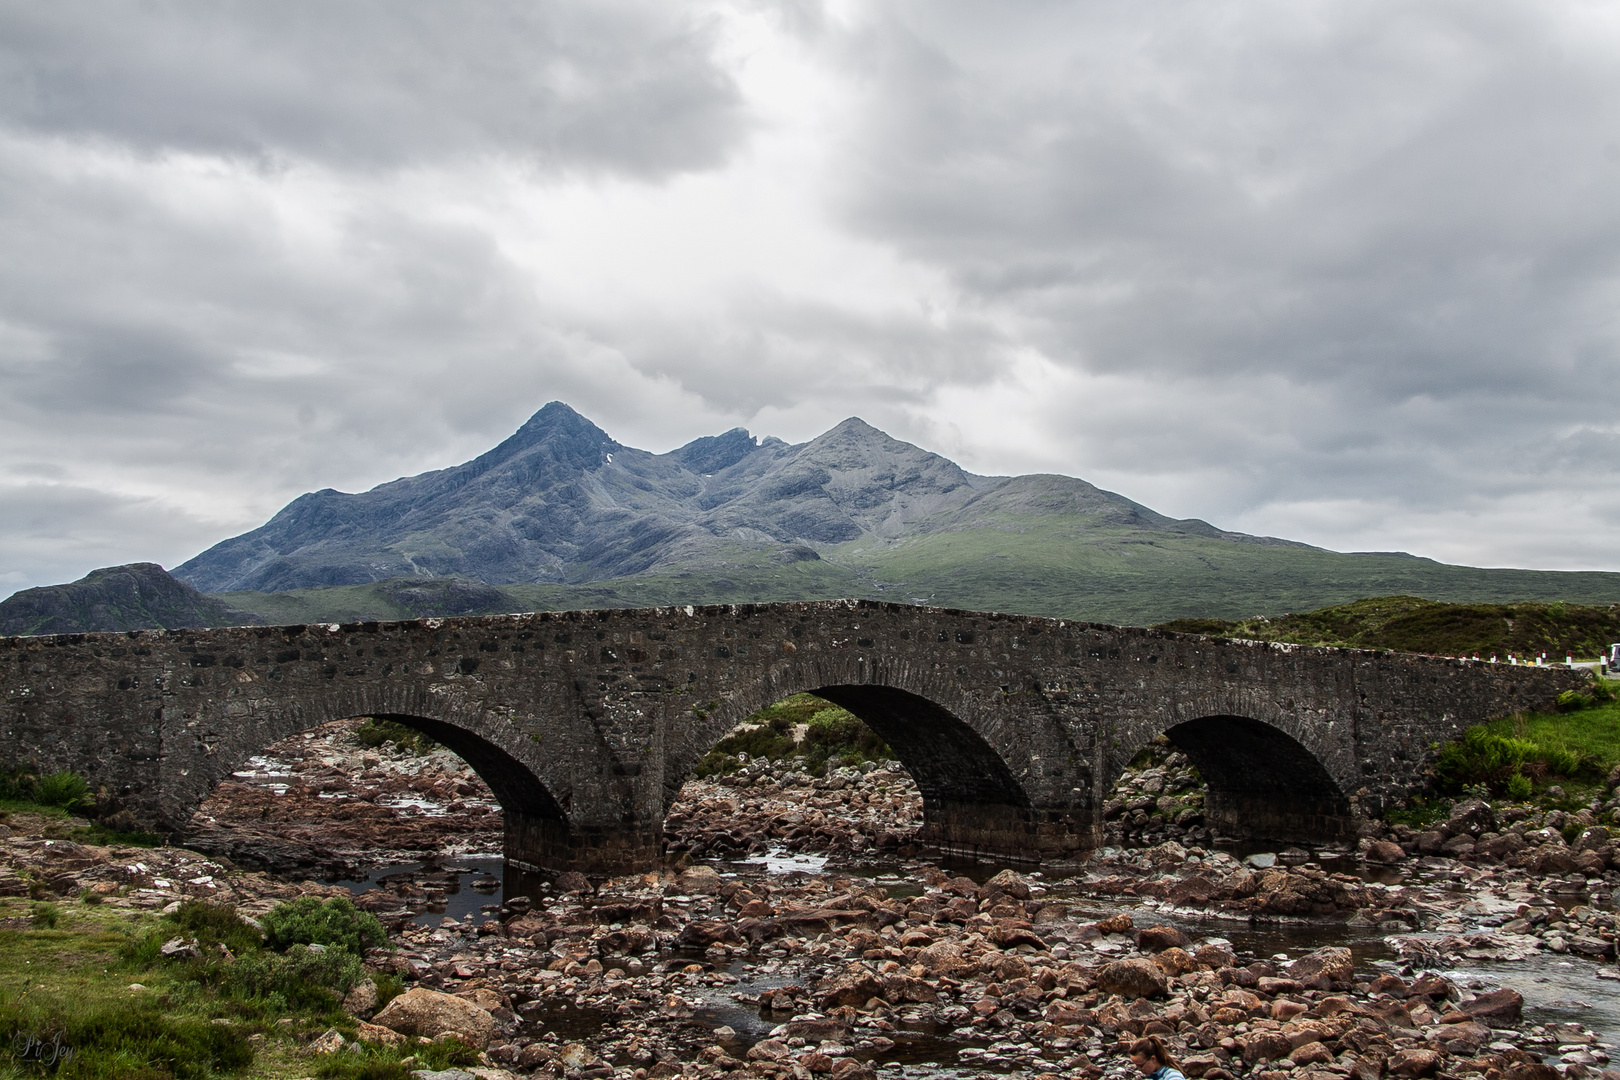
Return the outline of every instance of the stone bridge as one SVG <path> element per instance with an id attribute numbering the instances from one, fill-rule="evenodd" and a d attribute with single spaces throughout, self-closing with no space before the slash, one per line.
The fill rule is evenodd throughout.
<path id="1" fill-rule="evenodd" d="M 1350 837 L 1358 819 L 1421 785 L 1435 745 L 1476 722 L 1553 702 L 1558 692 L 1584 684 L 1580 672 L 1411 655 L 1258 643 L 1046 619 L 868 602 L 844 601 L 639 610 L 610 610 L 356 624 L 162 631 L 0 639 L 0 763 L 79 771 L 147 824 L 178 834 L 210 789 L 271 743 L 336 718 L 386 717 L 424 732 L 464 757 L 503 804 L 508 858 L 527 868 L 611 871 L 656 863 L 665 815 L 695 764 L 729 729 L 755 711 L 795 692 L 812 691 L 851 710 L 891 745 L 923 792 L 926 840 L 949 852 L 1062 862 L 1097 843 L 1103 802 L 1123 768 L 1144 744 L 1164 733 L 1207 778 L 1209 822 L 1225 833 L 1289 841 Z"/>

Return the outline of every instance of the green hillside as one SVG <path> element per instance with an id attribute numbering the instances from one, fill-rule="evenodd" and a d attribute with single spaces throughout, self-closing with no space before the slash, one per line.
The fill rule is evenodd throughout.
<path id="1" fill-rule="evenodd" d="M 1148 625 L 1184 618 L 1232 620 L 1347 604 L 1368 596 L 1402 595 L 1452 603 L 1509 604 L 1531 601 L 1592 605 L 1620 604 L 1620 574 L 1483 569 L 1449 565 L 1403 555 L 1340 554 L 1302 546 L 1254 543 L 1119 527 L 1078 528 L 1070 521 L 1035 516 L 925 534 L 887 543 L 862 540 L 822 549 L 822 558 L 786 563 L 741 549 L 728 561 L 707 569 L 609 579 L 582 585 L 487 585 L 447 580 L 409 580 L 269 593 L 241 592 L 219 594 L 228 603 L 277 624 L 587 608 L 731 603 L 859 597 L 980 610 L 994 610 L 1129 625 Z"/>

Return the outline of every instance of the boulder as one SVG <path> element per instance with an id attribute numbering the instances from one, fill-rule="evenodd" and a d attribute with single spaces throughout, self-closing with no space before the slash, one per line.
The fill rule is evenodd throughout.
<path id="1" fill-rule="evenodd" d="M 718 893 L 725 882 L 714 868 L 704 865 L 697 865 L 689 868 L 678 875 L 673 884 L 678 893 L 692 895 L 709 895 Z"/>
<path id="2" fill-rule="evenodd" d="M 362 1021 L 357 1026 L 357 1040 L 362 1043 L 391 1047 L 403 1045 L 406 1041 L 405 1036 L 386 1027 Z"/>
<path id="3" fill-rule="evenodd" d="M 1338 947 L 1325 947 L 1316 950 L 1288 964 L 1285 969 L 1286 975 L 1306 986 L 1322 989 L 1346 989 L 1354 983 L 1353 957 L 1349 949 Z"/>
<path id="4" fill-rule="evenodd" d="M 1289 1037 L 1278 1031 L 1260 1031 L 1251 1033 L 1241 1039 L 1242 1054 L 1244 1061 L 1250 1064 L 1285 1058 L 1295 1050 Z"/>
<path id="5" fill-rule="evenodd" d="M 1461 858 L 1475 854 L 1475 845 L 1474 839 L 1466 834 L 1459 834 L 1447 840 L 1442 849 L 1442 854 L 1452 858 Z"/>
<path id="6" fill-rule="evenodd" d="M 1335 1060 L 1334 1052 L 1320 1041 L 1313 1041 L 1297 1047 L 1289 1054 L 1289 1059 L 1295 1067 L 1329 1063 Z"/>
<path id="7" fill-rule="evenodd" d="M 1526 845 L 1522 836 L 1511 831 L 1489 837 L 1476 844 L 1475 851 L 1477 855 L 1503 858 L 1523 850 Z"/>
<path id="8" fill-rule="evenodd" d="M 1415 844 L 1417 852 L 1424 855 L 1438 855 L 1446 841 L 1446 834 L 1438 830 L 1429 830 L 1417 834 L 1415 838 Z"/>
<path id="9" fill-rule="evenodd" d="M 1399 861 L 1406 857 L 1406 852 L 1396 843 L 1389 841 L 1376 841 L 1369 845 L 1365 855 L 1366 861 L 1381 863 L 1391 863 Z"/>
<path id="10" fill-rule="evenodd" d="M 376 984 L 368 978 L 357 982 L 345 997 L 342 1004 L 344 1011 L 355 1018 L 363 1020 L 369 1018 L 378 1006 L 378 994 Z"/>
<path id="11" fill-rule="evenodd" d="M 593 889 L 588 879 L 582 874 L 576 871 L 568 871 L 559 875 L 552 884 L 560 892 L 566 894 L 591 893 Z"/>
<path id="12" fill-rule="evenodd" d="M 1166 925 L 1157 925 L 1139 930 L 1136 935 L 1136 945 L 1143 951 L 1156 953 L 1169 948 L 1175 947 L 1184 949 L 1191 944 L 1191 939 L 1179 929 Z"/>
<path id="13" fill-rule="evenodd" d="M 342 1034 L 334 1029 L 330 1029 L 310 1043 L 311 1052 L 318 1055 L 332 1054 L 342 1051 L 345 1045 L 345 1040 Z"/>
<path id="14" fill-rule="evenodd" d="M 1441 1054 L 1431 1049 L 1423 1048 L 1411 1048 L 1398 1051 L 1387 1060 L 1386 1067 L 1388 1072 L 1395 1076 L 1413 1078 L 1434 1076 L 1439 1070 L 1442 1059 Z"/>
<path id="15" fill-rule="evenodd" d="M 481 1049 L 495 1033 L 495 1021 L 489 1012 L 462 998 L 418 987 L 393 998 L 374 1018 L 374 1023 L 404 1035 L 434 1038 L 446 1034 L 456 1034 Z"/>
<path id="16" fill-rule="evenodd" d="M 1170 976 L 1178 976 L 1198 969 L 1200 965 L 1198 961 L 1184 949 L 1177 947 L 1171 947 L 1156 954 L 1152 960 Z"/>
<path id="17" fill-rule="evenodd" d="M 1156 998 L 1165 996 L 1168 992 L 1168 978 L 1163 970 L 1149 959 L 1137 957 L 1114 961 L 1101 968 L 1096 975 L 1096 986 L 1104 992 L 1130 998 Z"/>
<path id="18" fill-rule="evenodd" d="M 1006 895 L 1021 901 L 1028 900 L 1031 895 L 1030 887 L 1023 878 L 1011 869 L 1006 869 L 993 876 L 979 891 L 981 901 L 995 895 Z"/>
<path id="19" fill-rule="evenodd" d="M 1472 1018 L 1494 1027 L 1505 1027 L 1519 1023 L 1522 1017 L 1523 999 L 1518 992 L 1508 987 L 1476 996 L 1472 1001 L 1460 1004 L 1457 1009 Z"/>
<path id="20" fill-rule="evenodd" d="M 1133 924 L 1131 916 L 1127 913 L 1122 912 L 1108 918 L 1101 920 L 1094 924 L 1097 930 L 1102 934 L 1126 933 L 1132 930 Z"/>
<path id="21" fill-rule="evenodd" d="M 1471 799 L 1454 805 L 1446 823 L 1446 831 L 1452 836 L 1467 835 L 1474 838 L 1491 829 L 1495 823 L 1495 815 L 1488 803 L 1479 799 Z"/>

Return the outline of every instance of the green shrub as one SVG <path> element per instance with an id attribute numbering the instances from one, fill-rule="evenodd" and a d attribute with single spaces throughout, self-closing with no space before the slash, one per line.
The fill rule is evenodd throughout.
<path id="1" fill-rule="evenodd" d="M 891 748 L 859 719 L 842 708 L 832 706 L 816 713 L 809 721 L 804 741 L 804 752 L 811 772 L 822 772 L 830 762 L 835 765 L 858 764 L 867 760 L 882 760 L 894 757 Z"/>
<path id="2" fill-rule="evenodd" d="M 369 717 L 354 733 L 354 737 L 363 747 L 374 748 L 392 742 L 403 752 L 415 755 L 424 755 L 436 749 L 440 745 L 435 740 L 425 734 L 398 722 Z"/>
<path id="3" fill-rule="evenodd" d="M 37 902 L 32 905 L 31 914 L 32 925 L 37 929 L 51 929 L 56 927 L 60 919 L 61 911 L 56 904 L 48 902 Z"/>
<path id="4" fill-rule="evenodd" d="M 1528 800 L 1533 793 L 1533 784 L 1530 778 L 1520 773 L 1516 773 L 1508 779 L 1506 786 L 1506 793 L 1511 800 L 1522 802 Z"/>
<path id="5" fill-rule="evenodd" d="M 35 800 L 43 805 L 58 807 L 71 811 L 85 809 L 95 805 L 88 782 L 70 770 L 62 770 L 39 777 L 36 784 Z"/>
<path id="6" fill-rule="evenodd" d="M 224 996 L 260 1001 L 276 1012 L 290 1009 L 308 1009 L 323 1011 L 337 1004 L 346 993 L 367 976 L 359 956 L 340 946 L 324 947 L 316 951 L 304 945 L 296 945 L 284 953 L 261 952 L 229 962 L 207 960 L 197 965 L 192 978 L 213 986 Z"/>
<path id="7" fill-rule="evenodd" d="M 211 951 L 214 946 L 222 944 L 234 954 L 241 955 L 256 951 L 261 947 L 263 935 L 238 915 L 234 906 L 215 904 L 200 900 L 187 900 L 174 912 L 163 917 L 178 933 L 196 938 L 205 951 Z"/>
<path id="8" fill-rule="evenodd" d="M 13 769 L 8 771 L 0 771 L 0 800 L 53 808 L 75 813 L 94 810 L 95 800 L 88 783 L 84 778 L 67 769 L 40 775 L 26 769 Z"/>
<path id="9" fill-rule="evenodd" d="M 323 901 L 311 895 L 277 905 L 261 919 L 267 947 L 282 953 L 297 944 L 317 944 L 343 947 L 356 957 L 371 947 L 388 947 L 389 941 L 386 930 L 374 915 L 360 910 L 347 897 L 336 897 Z"/>

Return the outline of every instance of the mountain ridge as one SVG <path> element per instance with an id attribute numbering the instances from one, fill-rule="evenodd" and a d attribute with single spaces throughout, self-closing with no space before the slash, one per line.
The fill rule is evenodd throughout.
<path id="1" fill-rule="evenodd" d="M 363 584 L 402 578 L 462 577 L 492 585 L 579 584 L 722 563 L 737 548 L 756 552 L 792 544 L 822 549 L 863 539 L 879 544 L 930 531 L 977 528 L 984 517 L 1036 512 L 1090 515 L 1092 522 L 1283 546 L 1294 542 L 1227 532 L 1201 521 L 1173 519 L 1076 478 L 1047 474 L 1016 477 L 978 477 L 939 455 L 893 438 L 853 416 L 802 445 L 756 438 L 742 428 L 695 440 L 662 455 L 625 446 L 562 402 L 550 402 L 494 449 L 464 464 L 395 480 L 354 495 L 327 489 L 297 497 L 260 528 L 222 542 L 174 569 L 175 576 L 207 592 L 284 592 L 292 589 Z"/>

